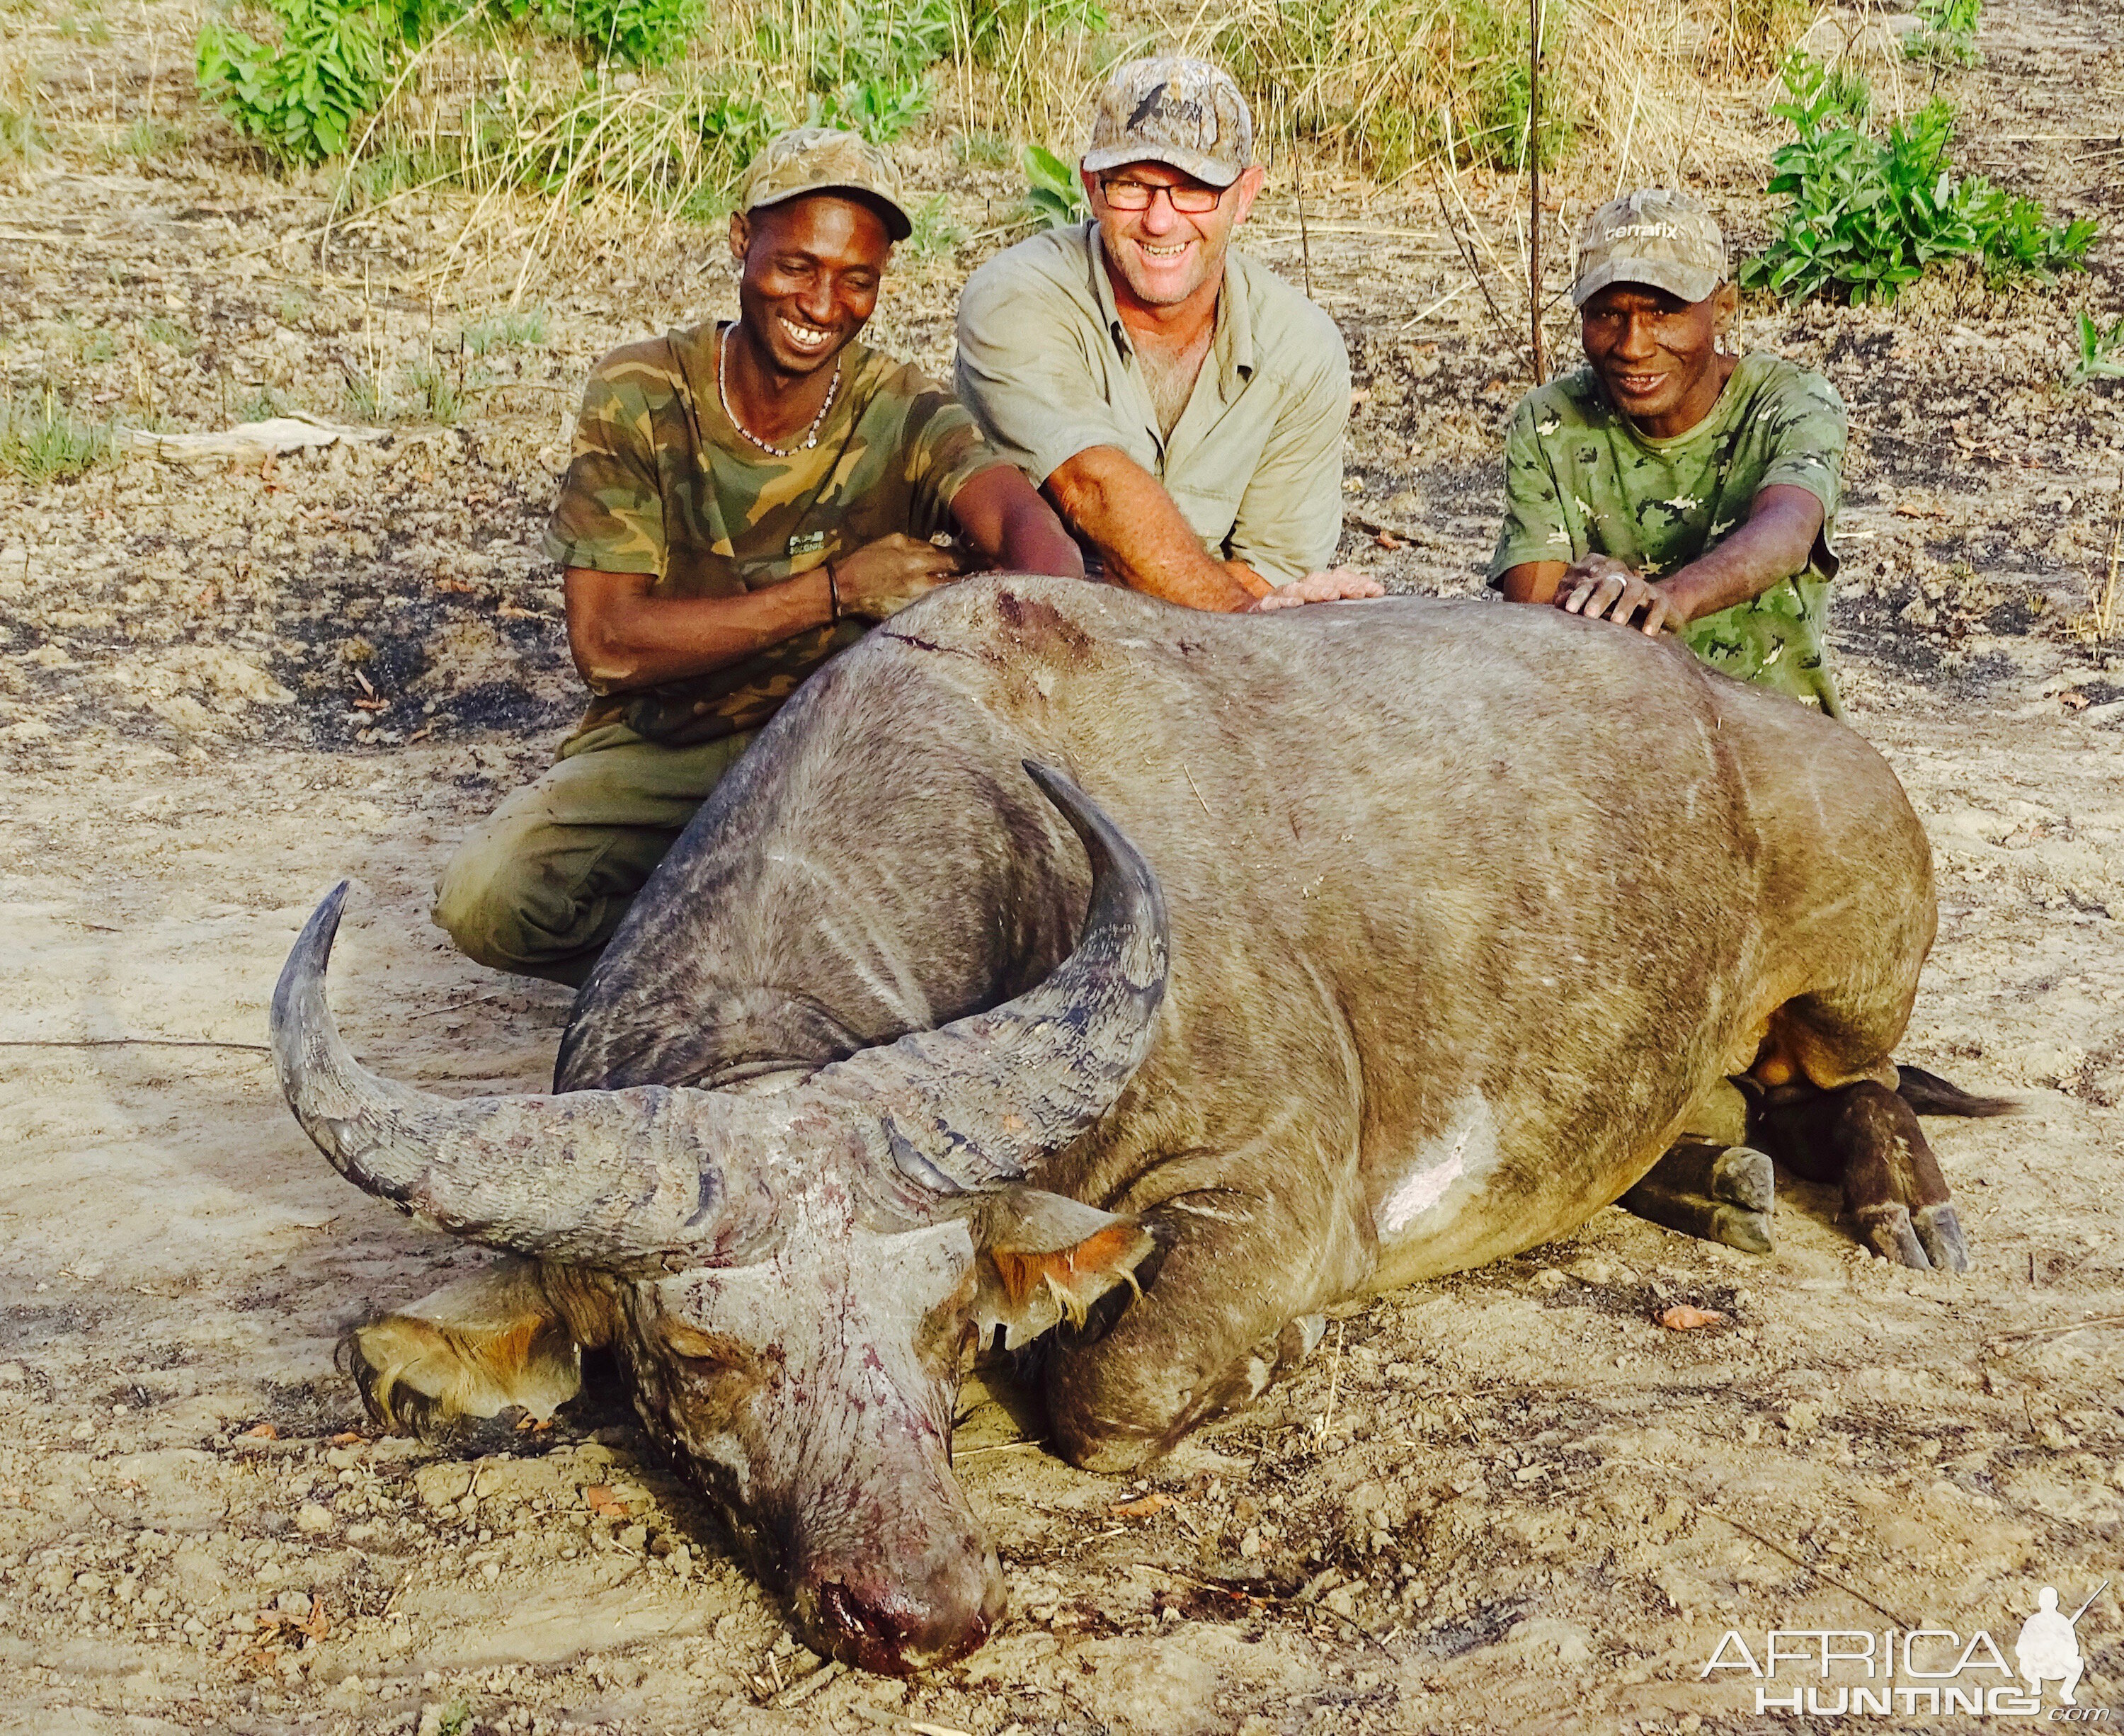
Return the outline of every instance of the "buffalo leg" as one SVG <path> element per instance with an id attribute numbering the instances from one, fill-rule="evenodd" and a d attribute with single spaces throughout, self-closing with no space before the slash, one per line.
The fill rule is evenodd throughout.
<path id="1" fill-rule="evenodd" d="M 1939 1167 L 1910 1104 L 1884 1084 L 1865 1080 L 1825 1092 L 1802 1084 L 1774 1094 L 1760 1113 L 1765 1139 L 1779 1160 L 1811 1180 L 1840 1183 L 1861 1240 L 1877 1254 L 1915 1268 L 1964 1272 L 1970 1263 L 1966 1243 Z"/>
<path id="2" fill-rule="evenodd" d="M 580 1390 L 580 1352 L 568 1327 L 547 1297 L 536 1264 L 505 1258 L 404 1309 L 388 1314 L 347 1334 L 338 1348 L 341 1367 L 355 1380 L 371 1415 L 386 1428 L 435 1440 L 456 1432 L 467 1418 L 488 1418 L 512 1406 L 542 1422 Z"/>
<path id="3" fill-rule="evenodd" d="M 1306 1246 L 1307 1235 L 1286 1202 L 1218 1192 L 1167 1202 L 1143 1214 L 1143 1221 L 1162 1244 L 1154 1277 L 1104 1332 L 1095 1336 L 1059 1331 L 1046 1362 L 1050 1437 L 1065 1456 L 1085 1469 L 1111 1474 L 1128 1471 L 1167 1452 L 1191 1429 L 1249 1400 L 1316 1346 L 1325 1323 L 1310 1307 L 1334 1287 L 1308 1282 L 1309 1273 L 1292 1268 L 1291 1251 Z M 1234 1273 L 1255 1274 L 1254 1281 L 1234 1285 Z"/>
<path id="4" fill-rule="evenodd" d="M 1774 1171 L 1769 1155 L 1744 1145 L 1729 1146 L 1686 1140 L 1675 1145 L 1620 1202 L 1627 1211 L 1665 1228 L 1756 1254 L 1772 1251 L 1772 1218 L 1774 1205 Z"/>

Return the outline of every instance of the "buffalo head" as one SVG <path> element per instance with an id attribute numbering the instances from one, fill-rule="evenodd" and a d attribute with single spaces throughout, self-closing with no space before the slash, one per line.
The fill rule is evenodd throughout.
<path id="1" fill-rule="evenodd" d="M 721 1090 L 660 1087 L 449 1100 L 408 1089 L 361 1068 L 336 1033 L 323 979 L 346 887 L 329 894 L 296 943 L 274 995 L 273 1041 L 283 1089 L 305 1131 L 347 1179 L 455 1235 L 533 1260 L 544 1296 L 579 1344 L 609 1344 L 626 1364 L 646 1426 L 721 1509 L 764 1577 L 782 1584 L 815 1645 L 872 1670 L 905 1671 L 956 1656 L 980 1643 L 1003 1607 L 997 1560 L 951 1472 L 952 1407 L 968 1356 L 998 1331 L 1017 1345 L 1126 1282 L 1152 1244 L 1137 1223 L 1027 1184 L 1031 1166 L 1088 1131 L 1113 1104 L 1149 1048 L 1167 976 L 1166 911 L 1150 867 L 1105 816 L 1064 777 L 1027 765 L 1082 840 L 1093 871 L 1090 904 L 1076 949 L 1041 984 L 1003 1005 L 821 1068 Z"/>

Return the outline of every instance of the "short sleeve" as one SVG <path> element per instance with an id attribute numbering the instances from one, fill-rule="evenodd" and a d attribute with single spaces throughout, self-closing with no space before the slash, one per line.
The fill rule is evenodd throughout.
<path id="1" fill-rule="evenodd" d="M 591 373 L 575 430 L 572 454 L 542 543 L 545 553 L 564 566 L 607 572 L 663 574 L 668 544 L 663 500 L 656 459 L 650 398 L 638 364 L 614 367 L 609 360 Z"/>
<path id="2" fill-rule="evenodd" d="M 1552 468 L 1538 432 L 1536 394 L 1530 394 L 1517 407 L 1506 432 L 1505 455 L 1505 508 L 1499 538 L 1488 567 L 1487 583 L 1495 589 L 1506 572 L 1519 565 L 1543 562 L 1571 562 L 1577 557 L 1573 539 Z"/>
<path id="3" fill-rule="evenodd" d="M 1807 489 L 1821 501 L 1826 525 L 1835 520 L 1840 503 L 1841 463 L 1848 440 L 1848 416 L 1844 404 L 1831 383 L 1820 374 L 1797 369 L 1774 391 L 1761 413 L 1766 417 L 1766 467 L 1757 489 L 1789 485 Z"/>
<path id="4" fill-rule="evenodd" d="M 1083 346 L 1101 336 L 1059 285 L 1004 253 L 975 274 L 961 296 L 957 316 L 955 379 L 958 398 L 973 414 L 993 448 L 1040 486 L 1061 464 L 1093 445 L 1128 446 L 1128 440 L 1097 385 L 1102 374 Z"/>
<path id="5" fill-rule="evenodd" d="M 985 439 L 966 407 L 941 388 L 924 381 L 926 388 L 912 405 L 905 432 L 904 463 L 916 523 L 937 529 L 947 528 L 950 505 L 962 487 L 981 473 L 1010 461 Z"/>
<path id="6" fill-rule="evenodd" d="M 1242 495 L 1227 546 L 1229 554 L 1278 586 L 1332 564 L 1342 532 L 1343 440 L 1349 416 L 1351 387 L 1346 350 L 1332 322 L 1321 313 L 1311 332 L 1252 476 Z"/>

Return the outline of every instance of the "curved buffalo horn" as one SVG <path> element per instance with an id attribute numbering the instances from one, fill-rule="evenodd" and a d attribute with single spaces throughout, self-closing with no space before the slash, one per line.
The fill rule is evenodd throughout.
<path id="1" fill-rule="evenodd" d="M 343 881 L 321 902 L 292 949 L 275 989 L 271 1011 L 272 1048 L 283 1091 L 304 1129 L 339 1171 L 358 1186 L 456 1235 L 496 1249 L 603 1267 L 656 1266 L 668 1251 L 686 1249 L 690 1264 L 721 1263 L 754 1249 L 770 1220 L 773 1202 L 746 1164 L 747 1153 L 763 1148 L 766 1127 L 750 1128 L 773 1101 L 653 1086 L 617 1091 L 453 1099 L 427 1094 L 379 1077 L 360 1066 L 338 1034 L 326 999 L 325 972 L 348 888 Z"/>
<path id="2" fill-rule="evenodd" d="M 856 1095 L 874 1115 L 882 1110 L 895 1137 L 914 1152 L 890 1151 L 900 1173 L 915 1179 L 914 1154 L 962 1188 L 1019 1177 L 1040 1156 L 1065 1146 L 1097 1122 L 1116 1099 L 1150 1047 L 1168 978 L 1168 916 L 1160 887 L 1149 863 L 1107 815 L 1060 772 L 1027 760 L 1024 768 L 1081 839 L 1093 870 L 1089 906 L 1075 950 L 1037 986 L 998 1008 L 860 1053 L 823 1070 L 806 1090 Z"/>

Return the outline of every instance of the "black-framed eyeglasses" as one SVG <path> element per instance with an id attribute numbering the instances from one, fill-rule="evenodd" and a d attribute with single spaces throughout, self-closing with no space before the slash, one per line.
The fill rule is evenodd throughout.
<path id="1" fill-rule="evenodd" d="M 1148 183 L 1128 178 L 1102 178 L 1099 184 L 1102 200 L 1111 209 L 1135 213 L 1149 209 L 1158 194 L 1163 193 L 1174 213 L 1191 215 L 1205 214 L 1219 208 L 1224 190 L 1191 181 L 1174 185 Z"/>

